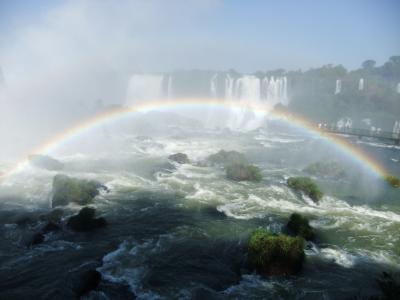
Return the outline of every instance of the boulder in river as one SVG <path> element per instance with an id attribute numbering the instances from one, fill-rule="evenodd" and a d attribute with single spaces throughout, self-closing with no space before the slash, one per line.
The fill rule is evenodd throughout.
<path id="1" fill-rule="evenodd" d="M 189 164 L 190 162 L 190 161 L 187 155 L 183 153 L 175 153 L 177 154 L 173 154 L 168 157 L 171 160 L 176 162 L 180 164 Z"/>
<path id="2" fill-rule="evenodd" d="M 99 218 L 95 218 L 95 208 L 85 207 L 80 210 L 78 214 L 73 216 L 68 219 L 67 224 L 68 227 L 75 231 L 89 231 L 106 226 L 108 224 L 107 223 L 105 219 L 101 217 Z"/>
<path id="3" fill-rule="evenodd" d="M 298 273 L 301 269 L 305 258 L 304 247 L 304 240 L 300 237 L 292 237 L 282 234 L 276 235 L 264 229 L 257 229 L 251 233 L 248 245 L 248 257 L 250 262 L 255 268 L 257 272 L 263 275 L 272 276 L 292 275 Z"/>
<path id="4" fill-rule="evenodd" d="M 91 203 L 94 198 L 98 195 L 101 188 L 106 189 L 105 187 L 98 182 L 90 180 L 73 178 L 62 174 L 58 174 L 53 178 L 52 201 L 52 207 L 68 205 L 71 201 L 81 205 L 85 205 Z"/>
<path id="5" fill-rule="evenodd" d="M 290 217 L 289 221 L 287 224 L 287 229 L 292 233 L 297 236 L 301 236 L 302 237 L 306 240 L 313 240 L 315 235 L 314 232 L 313 228 L 309 225 L 309 222 L 307 218 L 297 213 L 293 213 Z"/>

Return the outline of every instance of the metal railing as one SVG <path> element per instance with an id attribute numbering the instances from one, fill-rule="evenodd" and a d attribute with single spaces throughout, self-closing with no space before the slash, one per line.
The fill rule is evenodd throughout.
<path id="1" fill-rule="evenodd" d="M 352 135 L 360 137 L 368 137 L 380 139 L 391 140 L 395 142 L 397 144 L 399 144 L 400 140 L 400 134 L 398 133 L 376 130 L 361 129 L 345 127 L 327 126 L 322 126 L 318 127 L 320 131 L 325 132 L 340 134 Z"/>

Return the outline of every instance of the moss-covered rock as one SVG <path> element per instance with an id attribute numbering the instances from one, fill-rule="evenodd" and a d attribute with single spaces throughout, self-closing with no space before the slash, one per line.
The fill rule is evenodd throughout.
<path id="1" fill-rule="evenodd" d="M 321 199 L 323 197 L 323 193 L 321 192 L 319 188 L 310 178 L 306 177 L 292 177 L 287 180 L 287 185 L 291 188 L 295 190 L 304 192 L 305 194 L 311 198 L 314 202 L 318 203 Z"/>
<path id="2" fill-rule="evenodd" d="M 330 177 L 339 178 L 346 176 L 346 174 L 345 170 L 338 162 L 332 161 L 325 161 L 323 162 L 320 161 L 312 163 L 305 168 L 304 171 L 305 172 L 311 175 L 318 176 L 326 177 L 326 176 Z"/>
<path id="3" fill-rule="evenodd" d="M 91 203 L 94 197 L 96 197 L 99 193 L 99 188 L 104 188 L 99 182 L 82 179 L 72 178 L 65 175 L 58 174 L 53 178 L 52 199 L 52 207 L 68 205 L 71 201 L 77 203 L 81 205 L 85 205 Z"/>
<path id="4" fill-rule="evenodd" d="M 171 160 L 176 162 L 180 164 L 189 164 L 190 162 L 190 161 L 187 155 L 183 153 L 175 153 L 177 154 L 170 155 L 168 158 Z"/>
<path id="5" fill-rule="evenodd" d="M 57 160 L 49 156 L 45 155 L 31 155 L 27 158 L 29 159 L 30 163 L 39 168 L 55 171 L 61 170 L 64 168 L 64 164 Z"/>
<path id="6" fill-rule="evenodd" d="M 386 175 L 385 178 L 386 182 L 390 185 L 395 188 L 400 188 L 400 179 L 392 175 Z"/>
<path id="7" fill-rule="evenodd" d="M 225 166 L 237 163 L 248 164 L 248 162 L 246 158 L 242 153 L 235 151 L 230 151 L 220 150 L 220 151 L 214 154 L 210 155 L 207 159 L 210 163 L 215 164 L 219 164 Z"/>
<path id="8" fill-rule="evenodd" d="M 296 213 L 293 213 L 290 217 L 289 221 L 287 224 L 287 229 L 292 233 L 295 235 L 300 236 L 307 240 L 313 240 L 315 235 L 314 232 L 313 228 L 309 225 L 309 223 L 308 219 Z"/>
<path id="9" fill-rule="evenodd" d="M 291 237 L 283 234 L 277 235 L 271 233 L 267 230 L 263 229 L 257 229 L 251 233 L 248 245 L 248 258 L 250 263 L 254 266 L 258 273 L 265 275 L 291 275 L 300 271 L 305 258 L 304 249 L 304 240 L 300 237 Z"/>
<path id="10" fill-rule="evenodd" d="M 262 176 L 261 172 L 259 168 L 255 166 L 242 163 L 233 163 L 235 164 L 228 165 L 226 168 L 226 174 L 227 178 L 232 180 L 239 181 L 253 181 L 258 182 L 262 180 Z"/>
<path id="11" fill-rule="evenodd" d="M 107 224 L 106 220 L 103 218 L 95 218 L 95 208 L 85 207 L 80 210 L 78 214 L 73 216 L 68 219 L 67 224 L 68 227 L 75 231 L 88 231 L 106 226 Z"/>

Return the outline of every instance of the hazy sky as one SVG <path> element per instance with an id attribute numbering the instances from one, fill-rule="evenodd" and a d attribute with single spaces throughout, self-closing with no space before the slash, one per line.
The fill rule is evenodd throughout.
<path id="1" fill-rule="evenodd" d="M 163 71 L 178 69 L 225 69 L 234 68 L 240 71 L 252 71 L 279 68 L 293 69 L 314 67 L 329 63 L 342 64 L 350 68 L 357 68 L 363 60 L 371 58 L 382 64 L 390 55 L 400 55 L 400 0 L 307 0 L 297 1 L 281 0 L 267 1 L 219 0 L 179 1 L 170 0 L 112 1 L 0 0 L 0 65 L 11 78 L 46 68 L 62 68 L 73 65 L 107 65 L 117 69 Z"/>

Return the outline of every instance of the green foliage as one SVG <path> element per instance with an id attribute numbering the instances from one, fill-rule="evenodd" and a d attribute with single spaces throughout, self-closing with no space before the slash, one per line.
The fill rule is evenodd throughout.
<path id="1" fill-rule="evenodd" d="M 255 166 L 242 163 L 233 163 L 235 164 L 228 165 L 226 168 L 226 172 L 227 178 L 232 180 L 239 181 L 245 181 L 245 180 L 258 182 L 262 180 L 262 176 L 261 172 L 259 168 Z"/>
<path id="2" fill-rule="evenodd" d="M 257 229 L 251 233 L 248 245 L 248 257 L 251 264 L 255 266 L 258 272 L 267 275 L 288 275 L 296 273 L 301 269 L 304 258 L 304 240 L 300 237 L 291 237 L 283 234 L 275 235 L 264 229 Z"/>
<path id="3" fill-rule="evenodd" d="M 319 202 L 319 200 L 323 197 L 323 193 L 320 191 L 318 187 L 310 178 L 306 177 L 292 177 L 287 180 L 287 182 L 288 186 L 293 189 L 296 190 L 304 192 L 307 196 L 308 196 L 315 202 Z"/>
<path id="4" fill-rule="evenodd" d="M 68 205 L 68 203 L 73 202 L 77 203 L 81 205 L 85 205 L 91 202 L 95 196 L 99 194 L 98 188 L 100 187 L 99 183 L 92 181 L 81 179 L 73 178 L 63 175 L 58 174 L 53 178 L 52 203 L 53 207 L 61 205 Z"/>
<path id="5" fill-rule="evenodd" d="M 300 236 L 307 240 L 312 240 L 314 237 L 314 232 L 313 228 L 309 225 L 309 223 L 308 219 L 296 213 L 293 213 L 290 217 L 289 221 L 287 225 L 287 228 L 296 235 Z"/>
<path id="6" fill-rule="evenodd" d="M 400 188 L 400 179 L 392 175 L 386 175 L 385 178 L 386 182 L 392 186 L 392 187 L 396 188 Z"/>
<path id="7" fill-rule="evenodd" d="M 336 123 L 337 120 L 345 116 L 351 117 L 355 122 L 359 122 L 358 127 L 365 125 L 360 121 L 365 118 L 371 118 L 374 122 L 374 126 L 383 128 L 385 130 L 391 130 L 394 122 L 400 114 L 400 96 L 396 90 L 396 86 L 400 81 L 400 56 L 392 56 L 386 63 L 381 66 L 376 66 L 374 61 L 370 60 L 365 61 L 360 69 L 352 71 L 348 71 L 341 66 L 335 66 L 329 65 L 303 72 L 299 71 L 285 73 L 291 81 L 291 101 L 289 105 L 290 110 L 309 118 L 318 123 Z M 340 94 L 335 94 L 335 83 L 338 78 L 342 81 L 342 88 Z M 364 89 L 359 90 L 358 85 L 360 78 L 363 78 L 365 83 Z"/>
<path id="8" fill-rule="evenodd" d="M 308 173 L 315 176 L 330 176 L 338 178 L 345 177 L 346 173 L 343 167 L 338 163 L 334 161 L 322 162 L 318 161 L 320 162 L 316 162 L 312 163 L 304 169 L 304 172 Z"/>
<path id="9" fill-rule="evenodd" d="M 247 163 L 247 161 L 246 157 L 242 153 L 235 151 L 230 151 L 220 150 L 220 151 L 216 153 L 209 156 L 208 159 L 211 163 L 224 165 L 225 166 L 236 163 Z"/>

